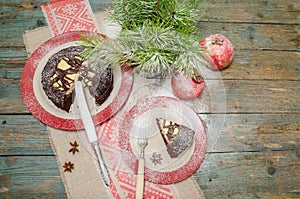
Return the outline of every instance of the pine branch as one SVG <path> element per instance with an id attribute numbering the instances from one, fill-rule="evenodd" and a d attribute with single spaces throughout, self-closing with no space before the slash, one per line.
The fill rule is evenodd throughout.
<path id="1" fill-rule="evenodd" d="M 192 77 L 198 76 L 200 72 L 199 66 L 206 64 L 205 60 L 198 45 L 194 46 L 195 40 L 193 34 L 196 29 L 195 24 L 199 16 L 202 0 L 114 0 L 111 12 L 111 19 L 119 23 L 123 29 L 115 40 L 99 38 L 96 34 L 93 38 L 83 36 L 84 44 L 88 48 L 82 53 L 87 59 L 89 65 L 102 69 L 109 67 L 116 64 L 125 64 L 133 66 L 133 71 L 145 77 L 148 73 L 159 73 L 164 76 L 168 74 L 172 74 L 175 70 L 180 70 Z"/>
<path id="2" fill-rule="evenodd" d="M 164 28 L 171 28 L 175 30 L 184 34 L 192 34 L 195 30 L 195 23 L 199 18 L 201 11 L 200 7 L 202 4 L 202 0 L 138 0 L 140 1 L 132 0 L 115 0 L 113 3 L 113 7 L 111 11 L 111 16 L 113 20 L 119 23 L 121 27 L 125 30 L 132 30 L 136 27 L 141 27 L 145 21 L 152 22 L 156 26 Z"/>
<path id="3" fill-rule="evenodd" d="M 165 29 L 157 27 L 150 27 L 146 24 L 132 32 L 131 30 L 125 31 L 121 31 L 120 35 L 114 40 L 109 39 L 105 40 L 101 40 L 87 56 L 88 64 L 100 68 L 106 68 L 112 65 L 125 63 L 134 66 L 133 71 L 143 76 L 145 76 L 150 73 L 159 73 L 164 76 L 171 74 L 176 70 L 180 70 L 193 77 L 196 75 L 195 70 L 199 72 L 199 64 L 203 65 L 205 61 L 201 55 L 200 47 L 194 45 L 194 40 L 190 36 L 179 33 L 170 29 Z M 85 43 L 89 44 L 92 42 L 88 41 Z M 95 41 L 100 39 L 94 38 Z"/>

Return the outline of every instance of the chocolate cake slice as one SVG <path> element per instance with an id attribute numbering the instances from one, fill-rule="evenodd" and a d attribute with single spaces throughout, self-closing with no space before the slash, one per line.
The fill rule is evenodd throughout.
<path id="1" fill-rule="evenodd" d="M 113 72 L 111 68 L 107 68 L 106 70 L 100 70 L 96 68 L 88 67 L 82 67 L 80 71 L 80 76 L 82 76 L 86 86 L 87 86 L 91 95 L 95 97 L 95 101 L 96 105 L 101 105 L 109 96 L 113 88 Z"/>
<path id="2" fill-rule="evenodd" d="M 113 88 L 113 74 L 112 69 L 108 68 L 106 70 L 98 71 L 91 67 L 87 67 L 83 64 L 85 60 L 79 54 L 86 48 L 81 46 L 72 46 L 61 50 L 50 57 L 45 66 L 42 72 L 42 78 L 41 82 L 45 93 L 50 100 L 59 108 L 69 113 L 70 108 L 73 103 L 73 91 L 75 86 L 75 82 L 79 76 L 83 78 L 85 84 L 88 88 L 91 95 L 95 98 L 95 103 L 100 106 L 109 96 Z"/>
<path id="3" fill-rule="evenodd" d="M 194 136 L 195 132 L 191 129 L 183 125 L 178 124 L 174 122 L 161 118 L 157 118 L 156 121 L 161 134 L 165 144 L 167 148 L 167 151 L 171 158 L 175 158 L 179 156 L 182 153 L 189 147 L 193 144 Z"/>

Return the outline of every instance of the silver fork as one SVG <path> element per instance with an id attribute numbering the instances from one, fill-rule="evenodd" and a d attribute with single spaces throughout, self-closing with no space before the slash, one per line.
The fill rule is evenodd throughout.
<path id="1" fill-rule="evenodd" d="M 138 144 L 140 148 L 140 154 L 138 160 L 138 170 L 136 184 L 136 199 L 141 199 L 143 198 L 144 188 L 144 171 L 145 163 L 144 152 L 146 147 L 148 143 L 148 139 L 146 134 L 146 130 L 144 128 L 139 134 L 138 140 Z"/>

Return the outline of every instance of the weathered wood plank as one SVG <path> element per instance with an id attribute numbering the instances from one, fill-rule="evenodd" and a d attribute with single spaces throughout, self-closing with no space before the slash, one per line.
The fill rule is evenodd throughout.
<path id="1" fill-rule="evenodd" d="M 35 156 L 37 157 L 30 156 L 26 157 L 20 156 L 13 156 L 11 157 L 0 157 L 0 198 L 40 198 L 66 198 L 66 195 L 63 183 L 60 177 L 55 157 L 51 156 Z"/>
<path id="2" fill-rule="evenodd" d="M 223 117 L 219 114 L 200 114 L 200 117 L 203 121 L 206 127 L 209 144 L 208 151 L 221 153 L 232 152 L 258 151 L 271 150 L 283 150 L 300 149 L 300 123 L 299 114 L 228 114 Z M 53 152 L 50 143 L 46 126 L 42 124 L 30 115 L 0 115 L 0 155 L 53 155 Z M 215 137 L 216 133 L 220 133 L 219 137 Z M 209 126 L 217 124 L 220 126 Z M 220 119 L 222 121 L 215 121 Z"/>
<path id="3" fill-rule="evenodd" d="M 222 79 L 233 79 L 256 80 L 260 79 L 267 80 L 300 80 L 300 52 L 274 51 L 241 50 L 237 50 L 239 51 L 235 51 L 234 61 L 229 67 L 221 71 Z M 20 78 L 24 65 L 27 59 L 26 51 L 22 48 L 4 48 L 0 57 L 1 60 L 0 65 L 0 79 L 16 79 Z M 275 56 L 278 59 L 274 59 Z"/>
<path id="4" fill-rule="evenodd" d="M 198 24 L 199 30 L 199 40 L 209 34 L 217 33 L 221 33 L 228 37 L 232 42 L 237 50 L 243 50 L 254 49 L 259 50 L 263 49 L 270 50 L 278 50 L 299 51 L 300 47 L 299 33 L 300 25 L 282 25 L 260 24 L 244 24 L 226 23 L 206 22 Z M 20 47 L 24 46 L 22 35 L 26 30 L 31 29 L 39 27 L 34 24 L 37 22 L 18 20 L 20 21 L 15 20 L 13 24 L 4 24 L 2 28 L 3 33 L 1 34 L 0 47 Z M 10 22 L 12 20 L 7 20 Z"/>
<path id="5" fill-rule="evenodd" d="M 289 151 L 276 151 L 256 152 L 234 153 L 212 153 L 207 155 L 201 167 L 194 175 L 205 195 L 207 199 L 214 198 L 285 198 L 300 197 L 300 192 L 299 188 L 300 180 L 300 150 L 291 150 Z M 5 191 L 0 196 L 10 196 L 15 199 L 23 193 L 25 198 L 39 197 L 50 198 L 65 198 L 64 189 L 60 179 L 56 161 L 54 157 L 44 156 L 31 157 L 15 156 L 10 157 L 0 157 L 1 179 L 2 186 Z"/>
<path id="6" fill-rule="evenodd" d="M 53 152 L 50 143 L 46 126 L 38 121 L 37 119 L 30 115 L 0 115 L 0 130 L 1 128 L 0 135 L 1 139 L 0 140 L 0 155 L 53 155 Z"/>
<path id="7" fill-rule="evenodd" d="M 203 38 L 207 35 L 217 33 L 221 33 L 227 37 L 228 37 L 235 47 L 236 50 L 245 50 L 249 49 L 262 50 L 285 50 L 300 51 L 300 44 L 299 35 L 300 25 L 284 25 L 262 24 L 250 24 L 236 23 L 218 23 L 208 22 L 199 24 L 198 26 L 201 32 L 199 36 Z"/>
<path id="8" fill-rule="evenodd" d="M 221 87 L 211 90 L 205 89 L 201 97 L 195 100 L 185 102 L 195 109 L 195 111 L 200 113 L 207 112 L 215 112 L 212 108 L 216 100 L 211 101 L 210 96 L 213 93 L 218 94 L 218 92 L 226 94 L 226 110 L 230 113 L 276 113 L 298 113 L 300 112 L 298 92 L 300 88 L 300 85 L 298 81 L 279 81 L 257 80 L 223 80 L 225 90 Z M 19 113 L 28 113 L 27 109 L 23 103 L 19 89 L 19 80 L 5 79 L 0 79 L 0 102 L 1 106 L 0 113 L 4 114 Z M 216 80 L 206 80 L 209 83 Z"/>
<path id="9" fill-rule="evenodd" d="M 235 22 L 263 23 L 270 23 L 299 24 L 299 20 L 300 14 L 299 15 L 300 8 L 298 0 L 288 0 L 284 1 L 276 0 L 270 0 L 266 1 L 258 0 L 254 0 L 250 1 L 246 0 L 209 0 L 204 3 L 205 12 L 203 13 L 202 20 L 205 21 L 212 21 Z"/>
<path id="10" fill-rule="evenodd" d="M 0 79 L 20 79 L 24 65 L 25 64 L 6 64 L 0 63 L 0 69 L 1 67 L 0 74 Z"/>
<path id="11" fill-rule="evenodd" d="M 24 113 L 28 113 L 27 109 L 23 103 L 21 96 L 20 89 L 19 80 L 13 79 L 0 79 L 0 105 L 1 103 L 0 113 L 19 113 L 17 114 Z"/>
<path id="12" fill-rule="evenodd" d="M 225 80 L 224 82 L 226 90 L 227 102 L 227 111 L 236 113 L 241 112 L 257 112 L 270 113 L 274 112 L 281 113 L 299 113 L 299 106 L 300 100 L 298 96 L 298 92 L 300 88 L 299 82 L 295 81 L 237 81 L 229 81 Z"/>
<path id="13" fill-rule="evenodd" d="M 36 19 L 29 20 L 19 19 L 21 20 L 2 19 L 1 22 L 2 22 L 1 35 L 0 47 L 24 47 L 23 37 L 22 36 L 25 32 L 25 31 L 34 29 L 39 27 L 44 26 L 47 24 L 43 22 L 42 23 L 38 21 L 41 21 L 45 19 L 36 20 Z"/>
<path id="14" fill-rule="evenodd" d="M 224 105 L 227 113 L 299 113 L 299 106 L 300 100 L 298 96 L 298 91 L 300 88 L 299 82 L 295 81 L 279 81 L 257 80 L 223 80 L 224 87 L 220 86 L 212 87 L 219 82 L 213 80 L 206 80 L 206 85 L 210 84 L 212 88 L 206 88 L 200 97 L 191 101 L 186 101 L 186 103 L 199 113 L 218 113 L 221 108 L 224 112 Z M 225 96 L 222 95 L 223 92 Z M 218 106 L 223 106 L 219 108 Z"/>
<path id="15" fill-rule="evenodd" d="M 227 69 L 222 70 L 221 74 L 223 79 L 242 79 L 246 80 L 250 79 L 272 80 L 300 80 L 300 52 L 294 52 L 272 51 L 243 50 L 235 51 L 234 59 L 231 65 Z M 276 59 L 273 58 L 276 57 Z"/>
<path id="16" fill-rule="evenodd" d="M 235 151 L 233 152 L 254 151 L 283 150 L 300 149 L 300 114 L 228 114 L 224 117 L 224 121 L 213 121 L 217 118 L 223 118 L 216 115 L 199 114 L 207 126 L 209 125 L 213 125 L 213 122 L 223 126 L 221 127 L 211 126 L 210 131 L 207 131 L 208 137 L 211 143 L 216 144 L 213 146 L 209 146 L 207 150 L 217 152 L 226 152 Z M 214 137 L 215 133 L 214 130 L 217 130 L 220 129 L 220 134 L 218 138 Z"/>
<path id="17" fill-rule="evenodd" d="M 23 63 L 26 59 L 27 61 L 27 55 L 26 51 L 24 47 L 21 47 L 17 48 L 1 48 L 2 51 L 1 52 L 0 59 L 1 57 L 1 64 L 6 63 L 8 64 L 13 63 Z"/>
<path id="18" fill-rule="evenodd" d="M 293 198 L 300 198 L 300 150 L 291 150 L 289 151 L 276 151 L 236 153 L 216 154 L 208 154 L 202 165 L 195 175 L 196 180 L 207 198 L 257 198 L 268 198 L 272 199 Z"/>

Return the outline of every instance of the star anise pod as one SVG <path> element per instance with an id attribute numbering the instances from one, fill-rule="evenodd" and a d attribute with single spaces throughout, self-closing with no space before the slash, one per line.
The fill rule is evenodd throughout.
<path id="1" fill-rule="evenodd" d="M 70 162 L 65 162 L 64 166 L 63 167 L 64 169 L 65 167 L 64 172 L 70 172 L 71 173 L 73 169 L 74 171 L 74 164 L 69 161 Z"/>
<path id="2" fill-rule="evenodd" d="M 73 153 L 73 156 L 76 152 L 80 152 L 79 151 L 77 147 L 79 146 L 76 141 L 73 143 L 70 142 L 71 147 L 73 147 L 68 151 L 71 153 Z"/>

